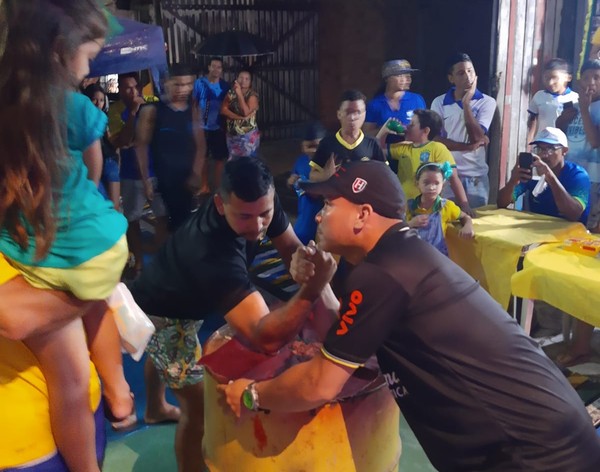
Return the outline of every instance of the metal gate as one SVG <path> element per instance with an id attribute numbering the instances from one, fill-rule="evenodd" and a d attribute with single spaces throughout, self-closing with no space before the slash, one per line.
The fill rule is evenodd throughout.
<path id="1" fill-rule="evenodd" d="M 262 137 L 269 139 L 281 139 L 298 137 L 298 130 L 301 125 L 318 117 L 318 65 L 317 60 L 318 42 L 318 0 L 173 0 L 161 2 L 161 20 L 168 46 L 168 59 L 170 63 L 194 64 L 205 68 L 208 58 L 196 57 L 193 52 L 194 47 L 209 35 L 232 29 L 244 30 L 258 35 L 271 42 L 275 47 L 275 54 L 250 58 L 224 58 L 224 79 L 232 82 L 235 78 L 236 72 L 242 65 L 251 66 L 253 73 L 253 87 L 259 94 L 260 106 L 257 118 Z"/>

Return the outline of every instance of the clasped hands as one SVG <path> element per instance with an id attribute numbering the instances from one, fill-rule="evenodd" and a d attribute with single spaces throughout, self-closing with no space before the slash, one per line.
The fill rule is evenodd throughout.
<path id="1" fill-rule="evenodd" d="M 316 292 L 320 293 L 331 280 L 337 268 L 337 264 L 331 253 L 319 249 L 312 239 L 307 246 L 302 246 L 297 249 L 293 255 L 290 267 L 290 273 L 293 279 L 299 284 L 307 286 L 311 292 Z"/>

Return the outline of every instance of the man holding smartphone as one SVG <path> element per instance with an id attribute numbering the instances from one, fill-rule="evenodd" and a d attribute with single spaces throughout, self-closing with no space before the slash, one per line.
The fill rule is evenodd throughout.
<path id="1" fill-rule="evenodd" d="M 569 221 L 579 221 L 585 224 L 587 220 L 589 209 L 590 181 L 586 171 L 578 165 L 565 159 L 568 149 L 567 137 L 559 128 L 547 127 L 538 133 L 533 142 L 533 154 L 527 153 L 521 153 L 517 163 L 512 170 L 510 178 L 504 187 L 498 191 L 497 206 L 504 209 L 510 204 L 515 202 L 518 197 L 525 194 L 524 209 L 534 213 L 563 218 Z M 534 166 L 540 178 L 539 182 L 532 178 L 532 171 Z"/>

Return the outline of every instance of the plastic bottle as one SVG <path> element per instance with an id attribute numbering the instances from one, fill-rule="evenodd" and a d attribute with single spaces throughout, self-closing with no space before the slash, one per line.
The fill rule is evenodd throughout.
<path id="1" fill-rule="evenodd" d="M 395 132 L 399 134 L 404 134 L 406 130 L 404 126 L 403 126 L 401 122 L 394 120 L 389 120 L 387 124 L 387 128 L 390 130 Z"/>

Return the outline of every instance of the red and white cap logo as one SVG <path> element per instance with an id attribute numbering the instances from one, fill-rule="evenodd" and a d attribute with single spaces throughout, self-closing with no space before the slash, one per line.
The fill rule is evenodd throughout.
<path id="1" fill-rule="evenodd" d="M 359 193 L 363 191 L 366 187 L 367 185 L 367 181 L 359 177 L 357 177 L 354 181 L 352 185 L 352 189 L 353 193 Z"/>

